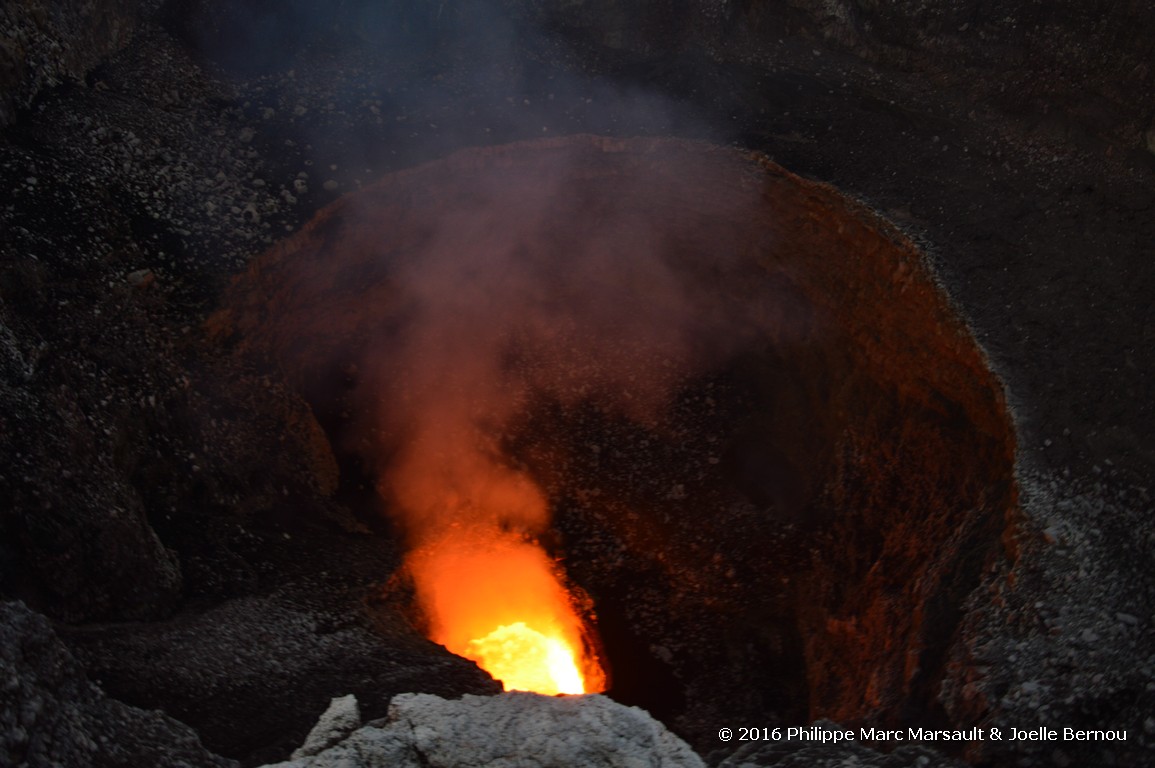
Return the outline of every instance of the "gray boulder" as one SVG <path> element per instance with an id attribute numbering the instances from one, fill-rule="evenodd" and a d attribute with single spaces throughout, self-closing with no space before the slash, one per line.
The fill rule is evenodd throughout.
<path id="1" fill-rule="evenodd" d="M 624 706 L 602 696 L 551 697 L 518 692 L 492 696 L 467 695 L 456 701 L 425 694 L 400 694 L 393 699 L 387 718 L 363 726 L 343 741 L 318 753 L 277 764 L 274 768 L 515 768 L 566 768 L 573 766 L 627 768 L 704 768 L 704 763 L 686 744 L 641 709 Z"/>

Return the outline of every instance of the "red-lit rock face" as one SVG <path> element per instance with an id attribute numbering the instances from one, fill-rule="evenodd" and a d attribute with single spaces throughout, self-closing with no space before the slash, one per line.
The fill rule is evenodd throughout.
<path id="1" fill-rule="evenodd" d="M 832 190 L 740 152 L 676 140 L 619 140 L 583 136 L 466 151 L 389 177 L 322 210 L 302 232 L 273 249 L 238 282 L 212 328 L 281 363 L 321 412 L 345 411 L 346 426 L 332 430 L 343 451 L 362 454 L 409 537 L 426 530 L 404 509 L 412 498 L 395 476 L 427 424 L 469 424 L 496 463 L 525 472 L 547 497 L 559 535 L 525 528 L 558 554 L 602 614 L 611 666 L 616 635 L 638 646 L 610 672 L 622 687 L 638 654 L 667 671 L 689 698 L 661 712 L 689 737 L 705 742 L 722 717 L 778 715 L 789 721 L 824 716 L 845 722 L 918 722 L 929 710 L 965 597 L 1008 536 L 1016 501 L 1012 472 L 1014 440 L 1000 385 L 911 244 L 889 225 Z M 461 388 L 464 418 L 422 416 Z"/>

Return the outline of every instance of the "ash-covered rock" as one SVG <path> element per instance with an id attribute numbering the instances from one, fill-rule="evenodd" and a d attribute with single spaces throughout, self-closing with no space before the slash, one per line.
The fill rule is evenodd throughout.
<path id="1" fill-rule="evenodd" d="M 541 768 L 567 768 L 571 766 L 630 766 L 634 768 L 705 768 L 701 759 L 683 742 L 641 709 L 622 706 L 603 696 L 548 697 L 527 693 L 511 693 L 492 697 L 465 696 L 456 701 L 421 694 L 405 694 L 395 697 L 386 718 L 363 726 L 344 741 L 315 755 L 277 764 L 281 768 L 367 768 L 386 764 L 398 768 L 508 768 L 531 765 Z"/>
<path id="2" fill-rule="evenodd" d="M 361 715 L 356 697 L 352 693 L 344 696 L 332 698 L 328 708 L 321 716 L 307 737 L 304 744 L 291 755 L 293 760 L 314 755 L 334 745 L 348 736 L 361 725 Z"/>
<path id="3" fill-rule="evenodd" d="M 90 766 L 94 768 L 129 768 L 142 765 L 177 768 L 228 768 L 236 763 L 206 751 L 192 729 L 160 712 L 138 709 L 109 698 L 86 678 L 83 668 L 57 639 L 47 619 L 27 609 L 21 602 L 0 602 L 0 764 L 17 768 L 46 768 L 58 766 Z"/>

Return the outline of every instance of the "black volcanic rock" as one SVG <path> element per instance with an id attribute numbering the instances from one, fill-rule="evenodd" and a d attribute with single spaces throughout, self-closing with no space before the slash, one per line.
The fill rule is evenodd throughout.
<path id="1" fill-rule="evenodd" d="M 318 714 L 332 697 L 355 693 L 367 720 L 385 715 L 388 701 L 397 693 L 419 691 L 451 697 L 464 693 L 497 694 L 501 687 L 473 664 L 400 627 L 374 626 L 337 595 L 322 603 L 315 599 L 316 585 L 304 591 L 297 585 L 272 595 L 236 599 L 202 611 L 187 611 L 172 621 L 92 627 L 68 632 L 68 641 L 89 669 L 114 696 L 142 707 L 161 709 L 194 726 L 211 749 L 250 763 L 283 758 L 304 739 Z"/>
<path id="2" fill-rule="evenodd" d="M 0 106 L 0 126 L 11 123 L 18 109 L 27 107 L 42 88 L 54 86 L 65 80 L 83 80 L 92 69 L 122 48 L 131 40 L 141 14 L 147 7 L 156 5 L 156 0 L 100 0 L 84 2 L 44 2 L 40 0 L 15 0 L 0 6 Z"/>
<path id="3" fill-rule="evenodd" d="M 93 768 L 133 768 L 146 765 L 161 768 L 228 768 L 236 764 L 207 751 L 191 728 L 157 711 L 144 711 L 109 698 L 88 680 L 82 667 L 56 637 L 48 621 L 18 602 L 0 603 L 0 765 L 33 768 L 56 766 L 89 766 Z"/>

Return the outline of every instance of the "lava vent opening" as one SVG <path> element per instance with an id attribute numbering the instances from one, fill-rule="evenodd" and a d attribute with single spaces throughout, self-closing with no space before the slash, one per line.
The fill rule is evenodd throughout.
<path id="1" fill-rule="evenodd" d="M 468 150 L 391 176 L 320 211 L 299 233 L 273 248 L 237 282 L 212 327 L 240 351 L 274 359 L 309 400 L 343 462 L 343 485 L 363 516 L 382 514 L 409 554 L 394 581 L 408 583 L 429 637 L 462 654 L 491 629 L 517 624 L 524 584 L 539 578 L 548 603 L 539 621 L 577 650 L 577 667 L 622 702 L 642 705 L 697 745 L 712 745 L 717 724 L 798 725 L 823 716 L 848 724 L 928 724 L 944 717 L 934 701 L 967 598 L 991 563 L 1009 555 L 1016 491 L 1013 479 L 1014 438 L 1000 383 L 909 240 L 862 206 L 748 153 L 686 141 L 579 136 Z M 495 559 L 442 565 L 460 583 L 451 590 L 429 562 L 449 550 Z M 493 576 L 521 556 L 538 564 L 534 576 Z"/>

